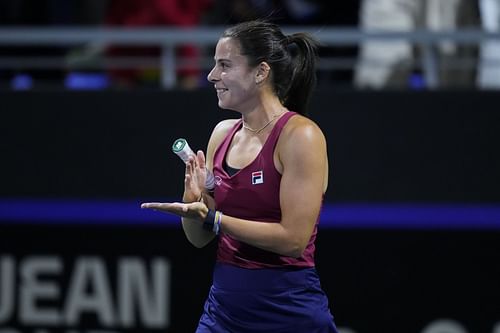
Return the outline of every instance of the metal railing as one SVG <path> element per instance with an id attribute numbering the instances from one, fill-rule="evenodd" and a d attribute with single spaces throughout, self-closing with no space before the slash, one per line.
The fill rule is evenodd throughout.
<path id="1" fill-rule="evenodd" d="M 157 46 L 161 48 L 161 55 L 157 61 L 150 58 L 115 59 L 104 64 L 105 67 L 150 66 L 158 65 L 160 69 L 162 86 L 167 89 L 176 86 L 176 68 L 180 61 L 176 58 L 175 47 L 184 44 L 192 44 L 205 47 L 214 46 L 225 27 L 219 26 L 212 26 L 189 29 L 167 28 L 37 28 L 30 27 L 20 28 L 0 28 L 0 47 L 32 47 L 47 46 L 66 47 L 86 45 L 94 45 Z M 481 30 L 462 30 L 446 32 L 434 32 L 419 30 L 410 32 L 364 31 L 352 28 L 313 27 L 291 26 L 282 28 L 286 34 L 301 31 L 310 33 L 314 36 L 326 47 L 337 47 L 356 46 L 368 41 L 405 41 L 421 47 L 422 53 L 421 67 L 428 87 L 435 88 L 439 86 L 437 57 L 434 46 L 444 42 L 475 45 L 488 40 L 495 40 L 500 41 L 500 33 L 485 32 Z M 0 69 L 31 66 L 35 68 L 64 67 L 66 63 L 62 58 L 44 58 L 35 56 L 25 58 L 17 57 L 0 57 Z M 337 59 L 327 59 L 321 62 L 322 69 L 344 68 L 355 65 L 355 60 Z M 202 66 L 207 67 L 206 61 Z"/>

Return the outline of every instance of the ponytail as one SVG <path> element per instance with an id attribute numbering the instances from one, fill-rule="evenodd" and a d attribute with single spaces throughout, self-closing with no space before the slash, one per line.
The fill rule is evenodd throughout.
<path id="1" fill-rule="evenodd" d="M 292 57 L 292 76 L 288 90 L 284 100 L 284 105 L 290 110 L 295 111 L 306 116 L 309 102 L 313 91 L 316 85 L 316 63 L 318 42 L 307 34 L 303 33 L 296 33 L 287 37 L 288 41 L 288 49 Z"/>

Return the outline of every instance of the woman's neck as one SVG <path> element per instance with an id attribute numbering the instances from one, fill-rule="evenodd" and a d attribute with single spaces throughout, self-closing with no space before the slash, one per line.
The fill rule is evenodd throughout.
<path id="1" fill-rule="evenodd" d="M 251 132 L 260 132 L 271 125 L 272 122 L 278 118 L 288 110 L 284 107 L 276 96 L 274 96 L 271 98 L 263 99 L 261 103 L 260 103 L 251 110 L 247 112 L 242 112 L 242 118 L 244 127 Z"/>

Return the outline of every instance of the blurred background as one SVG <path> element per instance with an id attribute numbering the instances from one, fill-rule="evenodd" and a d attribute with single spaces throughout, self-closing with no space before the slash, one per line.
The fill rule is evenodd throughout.
<path id="1" fill-rule="evenodd" d="M 236 113 L 219 109 L 213 87 L 206 81 L 218 37 L 227 26 L 249 19 L 266 18 L 281 25 L 286 32 L 308 31 L 321 42 L 317 87 L 310 109 L 310 117 L 318 123 L 327 136 L 331 178 L 322 213 L 317 245 L 317 268 L 341 333 L 500 333 L 500 0 L 367 0 L 335 1 L 295 0 L 1 0 L 0 11 L 0 333 L 43 332 L 194 332 L 210 285 L 216 244 L 198 250 L 189 245 L 175 217 L 139 210 L 141 201 L 181 199 L 184 166 L 171 151 L 171 145 L 179 136 L 187 139 L 193 149 L 204 149 L 213 128 L 221 119 L 238 117 Z"/>

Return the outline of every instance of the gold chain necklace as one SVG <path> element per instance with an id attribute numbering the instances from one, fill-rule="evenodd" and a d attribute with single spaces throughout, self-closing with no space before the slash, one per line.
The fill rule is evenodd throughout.
<path id="1" fill-rule="evenodd" d="M 262 127 L 259 129 L 254 129 L 250 127 L 246 124 L 244 120 L 242 122 L 242 126 L 247 130 L 253 133 L 257 134 L 259 133 L 269 126 L 273 121 L 284 113 L 283 111 L 282 113 L 274 115 L 273 118 Z"/>

